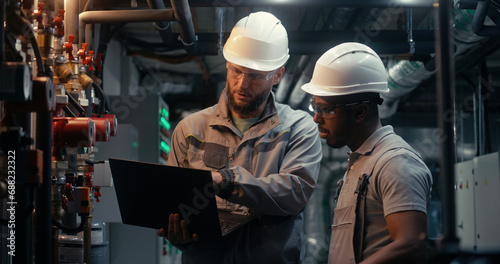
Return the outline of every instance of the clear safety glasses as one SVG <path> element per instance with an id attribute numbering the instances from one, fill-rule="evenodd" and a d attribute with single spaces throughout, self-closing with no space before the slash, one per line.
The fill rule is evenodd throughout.
<path id="1" fill-rule="evenodd" d="M 310 105 L 311 109 L 314 113 L 319 114 L 322 118 L 329 119 L 333 117 L 335 113 L 334 109 L 338 107 L 342 107 L 351 106 L 359 104 L 368 103 L 371 101 L 369 100 L 355 102 L 343 104 L 327 105 L 329 106 L 323 105 L 316 105 L 312 99 L 311 98 Z"/>
<path id="2" fill-rule="evenodd" d="M 228 73 L 233 77 L 239 80 L 240 79 L 244 76 L 251 82 L 263 82 L 268 80 L 273 76 L 277 69 L 273 71 L 266 74 L 254 73 L 248 73 L 244 72 L 228 63 L 227 62 L 226 66 L 228 70 Z"/>

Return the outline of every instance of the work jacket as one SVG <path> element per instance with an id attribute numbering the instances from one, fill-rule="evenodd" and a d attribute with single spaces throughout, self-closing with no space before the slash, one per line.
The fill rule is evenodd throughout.
<path id="1" fill-rule="evenodd" d="M 235 232 L 220 243 L 208 245 L 193 243 L 183 248 L 183 263 L 300 263 L 304 253 L 303 215 L 302 210 L 314 190 L 319 171 L 321 156 L 321 145 L 316 126 L 309 114 L 300 110 L 293 110 L 289 106 L 275 102 L 273 94 L 269 96 L 265 110 L 258 121 L 243 135 L 234 125 L 228 112 L 226 91 L 224 89 L 218 104 L 186 117 L 176 127 L 172 135 L 172 146 L 168 161 L 169 165 L 219 171 L 223 177 L 223 184 L 217 198 L 218 209 L 245 214 L 257 214 L 258 218 Z"/>

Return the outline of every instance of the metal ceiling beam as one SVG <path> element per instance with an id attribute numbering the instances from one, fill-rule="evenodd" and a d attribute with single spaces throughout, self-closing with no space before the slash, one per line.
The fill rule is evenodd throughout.
<path id="1" fill-rule="evenodd" d="M 291 55 L 304 55 L 321 54 L 336 45 L 345 42 L 354 41 L 363 43 L 370 46 L 379 54 L 409 54 L 410 46 L 407 40 L 407 35 L 406 31 L 396 30 L 390 30 L 380 31 L 375 34 L 372 32 L 351 30 L 343 31 L 303 31 L 299 32 L 295 31 L 289 32 L 289 51 Z M 415 49 L 415 54 L 429 54 L 435 52 L 434 30 L 418 30 L 414 31 Z M 219 33 L 198 33 L 198 46 L 196 54 L 201 55 L 217 55 L 217 45 Z M 172 46 L 172 48 L 182 48 L 180 41 L 177 46 Z M 162 46 L 158 43 L 150 43 L 150 45 L 157 46 Z M 172 36 L 176 38 L 180 35 L 174 33 Z M 223 35 L 225 40 L 229 35 L 228 33 Z M 149 44 L 143 43 L 143 47 Z"/>
<path id="2" fill-rule="evenodd" d="M 355 0 L 357 1 L 349 0 L 293 0 L 190 0 L 189 3 L 191 7 L 220 7 L 224 6 L 229 7 L 259 7 L 282 6 L 293 6 L 316 7 L 357 7 L 361 8 L 374 7 L 388 7 L 386 8 L 395 7 L 393 8 L 402 7 L 433 7 L 433 0 Z"/>
<path id="3" fill-rule="evenodd" d="M 279 6 L 283 7 L 287 6 L 320 7 L 342 7 L 365 8 L 371 7 L 390 8 L 418 8 L 433 7 L 433 0 L 353 0 L 274 0 L 189 0 L 189 5 L 192 7 L 274 7 Z M 97 1 L 94 3 L 94 7 L 101 8 L 126 8 L 130 7 L 130 2 L 119 0 L 107 0 L 105 1 Z M 144 0 L 137 2 L 137 7 L 148 7 Z M 165 5 L 169 6 L 168 1 L 165 1 Z"/>

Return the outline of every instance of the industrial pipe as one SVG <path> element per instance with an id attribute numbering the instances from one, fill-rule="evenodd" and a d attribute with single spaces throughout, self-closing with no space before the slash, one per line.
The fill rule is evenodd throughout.
<path id="1" fill-rule="evenodd" d="M 497 10 L 493 8 L 490 9 L 490 0 L 481 0 L 477 2 L 477 7 L 475 11 L 475 14 L 472 21 L 472 28 L 474 33 L 481 36 L 489 36 L 500 35 L 500 16 Z M 484 25 L 485 20 L 487 16 L 495 22 L 496 26 L 488 26 Z"/>
<path id="2" fill-rule="evenodd" d="M 80 14 L 79 5 L 80 1 L 77 1 L 74 0 L 70 1 L 64 1 L 65 5 L 64 9 L 66 10 L 64 16 L 65 25 L 64 40 L 67 41 L 69 36 L 75 36 L 77 40 L 79 37 L 78 27 L 79 23 L 78 18 L 79 12 Z"/>
<path id="3" fill-rule="evenodd" d="M 94 132 L 94 143 L 96 142 L 109 141 L 110 136 L 111 132 L 111 124 L 107 117 L 91 117 L 92 120 L 95 124 L 96 128 Z"/>
<path id="4" fill-rule="evenodd" d="M 454 116 L 448 114 L 454 110 L 455 86 L 454 80 L 455 76 L 454 71 L 455 66 L 453 58 L 453 46 L 452 42 L 453 38 L 451 8 L 448 0 L 439 0 L 438 15 L 439 25 L 436 31 L 436 58 L 438 69 L 438 73 L 436 77 L 436 91 L 438 106 L 438 130 L 440 134 L 440 175 L 439 175 L 441 191 L 443 223 L 443 228 L 441 242 L 441 251 L 445 253 L 452 253 L 457 249 L 458 241 L 456 235 L 455 206 L 454 177 L 455 148 L 454 141 Z"/>
<path id="5" fill-rule="evenodd" d="M 94 136 L 95 132 L 95 125 L 91 118 L 83 117 L 72 118 L 64 117 L 53 117 L 54 126 L 53 132 L 54 142 L 55 147 L 56 146 L 85 147 L 89 147 L 93 145 Z"/>
<path id="6" fill-rule="evenodd" d="M 159 32 L 159 34 L 162 40 L 165 44 L 172 44 L 173 40 L 171 27 L 170 26 L 170 22 L 160 21 L 155 22 L 155 24 Z M 147 0 L 148 5 L 151 9 L 164 10 L 165 8 L 165 4 L 164 6 L 163 0 Z"/>
<path id="7" fill-rule="evenodd" d="M 85 41 L 85 34 L 86 24 L 108 23 L 125 22 L 145 22 L 168 21 L 175 21 L 174 10 L 113 10 L 111 11 L 90 11 L 84 12 L 79 15 L 79 29 L 78 33 L 79 37 L 79 44 L 80 48 Z"/>
<path id="8" fill-rule="evenodd" d="M 108 119 L 110 123 L 110 136 L 115 136 L 117 135 L 117 131 L 118 123 L 116 116 L 113 114 L 107 114 L 103 115 L 103 117 Z"/>
<path id="9" fill-rule="evenodd" d="M 188 53 L 196 53 L 196 43 L 197 39 L 194 31 L 194 27 L 191 12 L 189 6 L 188 0 L 171 0 L 172 8 L 174 10 L 175 20 L 179 23 L 181 36 L 180 39 Z"/>

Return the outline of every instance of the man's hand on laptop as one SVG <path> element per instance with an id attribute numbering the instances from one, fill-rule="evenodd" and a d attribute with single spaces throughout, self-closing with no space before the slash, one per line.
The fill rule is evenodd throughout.
<path id="1" fill-rule="evenodd" d="M 199 240 L 199 236 L 196 234 L 191 234 L 188 228 L 187 224 L 185 220 L 180 220 L 179 214 L 170 214 L 169 219 L 169 223 L 167 233 L 166 233 L 164 228 L 162 228 L 158 231 L 158 235 L 167 238 L 171 243 L 176 244 L 184 244 L 192 242 L 195 242 Z"/>
<path id="2" fill-rule="evenodd" d="M 221 172 L 212 171 L 211 173 L 212 175 L 212 179 L 215 191 L 215 194 L 218 194 L 222 185 L 223 179 L 221 174 L 219 173 Z"/>

